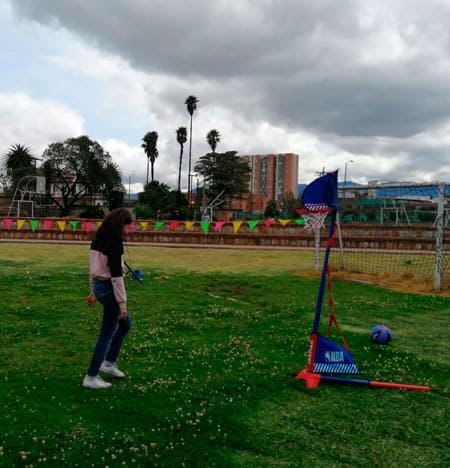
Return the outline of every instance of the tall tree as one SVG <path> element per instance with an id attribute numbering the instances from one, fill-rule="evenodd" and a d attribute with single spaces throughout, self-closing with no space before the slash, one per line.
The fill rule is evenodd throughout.
<path id="1" fill-rule="evenodd" d="M 187 131 L 186 127 L 179 127 L 176 132 L 177 140 L 180 146 L 179 166 L 178 179 L 178 184 L 177 188 L 179 193 L 181 190 L 181 180 L 182 162 L 184 146 L 187 140 Z"/>
<path id="2" fill-rule="evenodd" d="M 189 146 L 189 151 L 188 174 L 188 201 L 190 204 L 191 198 L 191 189 L 192 191 L 191 182 L 191 171 L 192 149 L 192 129 L 193 115 L 196 109 L 197 109 L 197 105 L 199 101 L 196 97 L 191 95 L 185 100 L 185 104 L 187 108 L 187 110 L 190 115 L 190 123 Z"/>
<path id="3" fill-rule="evenodd" d="M 91 200 L 98 195 L 108 199 L 112 191 L 121 186 L 121 177 L 119 169 L 110 156 L 101 146 L 98 142 L 93 141 L 87 136 L 81 136 L 77 138 L 71 138 L 63 142 L 54 143 L 50 144 L 43 154 L 43 172 L 46 178 L 48 196 L 60 209 L 62 217 L 68 215 L 72 208 L 84 200 Z"/>
<path id="4" fill-rule="evenodd" d="M 11 188 L 13 191 L 22 177 L 35 175 L 36 170 L 35 163 L 37 158 L 33 157 L 30 149 L 20 144 L 15 144 L 8 148 L 7 152 L 3 157 L 2 168 L 5 172 Z"/>
<path id="5" fill-rule="evenodd" d="M 145 186 L 143 192 L 139 193 L 138 197 L 137 214 L 141 212 L 146 212 L 147 215 L 151 217 L 162 216 L 164 217 L 173 210 L 176 205 L 176 192 L 171 192 L 170 188 L 165 184 L 158 181 L 152 181 Z"/>
<path id="6" fill-rule="evenodd" d="M 205 183 L 208 187 L 206 193 L 209 199 L 213 199 L 221 194 L 231 205 L 231 199 L 239 196 L 244 193 L 248 192 L 248 188 L 250 169 L 247 163 L 242 158 L 238 156 L 236 150 L 223 153 L 209 153 L 199 158 L 194 170 L 203 176 Z"/>
<path id="7" fill-rule="evenodd" d="M 159 154 L 157 147 L 158 133 L 154 131 L 146 133 L 143 139 L 144 143 L 141 145 L 144 149 L 145 153 L 147 157 L 147 171 L 146 186 L 149 182 L 149 162 L 151 166 L 151 181 L 154 182 L 154 165 L 155 161 Z"/>
<path id="8" fill-rule="evenodd" d="M 221 137 L 220 133 L 215 129 L 213 129 L 208 132 L 206 139 L 213 153 L 215 153 L 217 145 L 220 141 Z"/>

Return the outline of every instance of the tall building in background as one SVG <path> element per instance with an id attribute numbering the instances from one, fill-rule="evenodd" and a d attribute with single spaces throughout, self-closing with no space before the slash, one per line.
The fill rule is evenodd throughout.
<path id="1" fill-rule="evenodd" d="M 291 153 L 283 153 L 281 154 L 267 154 L 245 155 L 242 157 L 248 164 L 251 170 L 249 192 L 242 201 L 241 210 L 247 212 L 264 212 L 268 202 L 272 200 L 280 202 L 285 195 L 292 193 L 297 199 L 298 195 L 298 173 L 299 155 Z"/>

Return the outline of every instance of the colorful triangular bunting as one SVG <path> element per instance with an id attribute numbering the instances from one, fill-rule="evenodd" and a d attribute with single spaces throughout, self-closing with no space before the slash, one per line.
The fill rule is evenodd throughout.
<path id="1" fill-rule="evenodd" d="M 85 221 L 84 224 L 85 231 L 88 233 L 91 232 L 93 224 L 93 222 L 91 221 Z"/>
<path id="2" fill-rule="evenodd" d="M 251 221 L 247 221 L 250 231 L 253 231 L 258 223 L 260 221 L 256 220 L 249 220 Z"/>
<path id="3" fill-rule="evenodd" d="M 66 225 L 66 221 L 60 220 L 58 222 L 57 220 L 57 225 L 62 233 L 63 232 L 64 232 Z"/>
<path id="4" fill-rule="evenodd" d="M 209 227 L 211 223 L 210 221 L 201 221 L 200 224 L 202 229 L 205 234 L 208 233 Z"/>
<path id="5" fill-rule="evenodd" d="M 234 221 L 232 222 L 233 226 L 233 230 L 235 234 L 238 232 L 240 227 L 241 227 L 242 223 L 242 221 Z"/>
<path id="6" fill-rule="evenodd" d="M 282 226 L 286 226 L 290 221 L 290 219 L 278 219 L 278 221 Z"/>

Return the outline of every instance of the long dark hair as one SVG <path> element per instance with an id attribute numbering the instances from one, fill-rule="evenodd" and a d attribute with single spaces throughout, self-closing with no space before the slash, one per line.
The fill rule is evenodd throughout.
<path id="1" fill-rule="evenodd" d="M 104 220 L 101 225 L 98 229 L 96 233 L 96 239 L 110 237 L 118 239 L 122 241 L 123 239 L 123 229 L 125 225 L 131 224 L 132 220 L 131 214 L 127 209 L 123 208 L 116 208 L 111 211 Z"/>

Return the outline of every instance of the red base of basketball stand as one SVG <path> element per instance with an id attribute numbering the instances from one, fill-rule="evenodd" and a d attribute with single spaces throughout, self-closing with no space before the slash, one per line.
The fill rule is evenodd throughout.
<path id="1" fill-rule="evenodd" d="M 359 379 L 335 377 L 311 372 L 305 369 L 300 372 L 296 377 L 297 380 L 304 380 L 306 384 L 306 388 L 317 388 L 321 382 L 335 384 L 345 384 L 355 386 L 361 386 L 377 388 L 395 389 L 402 390 L 423 391 L 427 392 L 431 389 L 428 386 L 414 385 L 400 383 L 382 382 Z"/>

